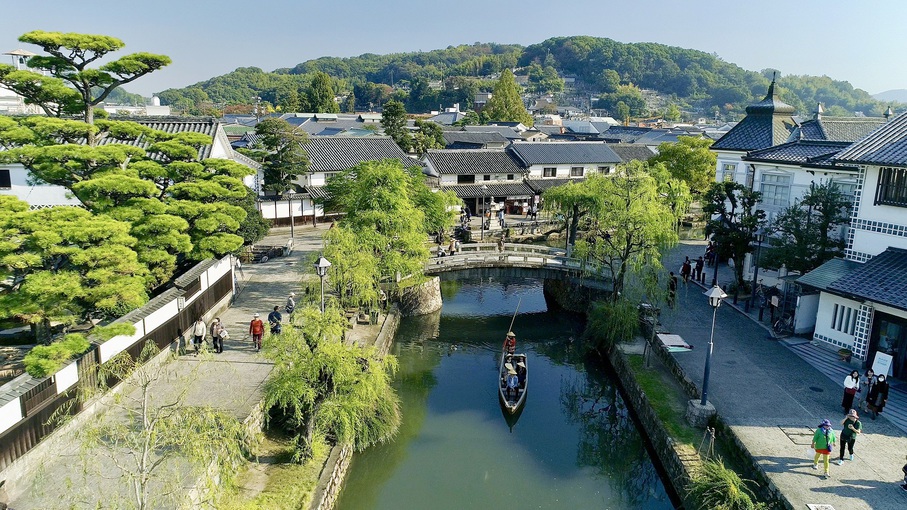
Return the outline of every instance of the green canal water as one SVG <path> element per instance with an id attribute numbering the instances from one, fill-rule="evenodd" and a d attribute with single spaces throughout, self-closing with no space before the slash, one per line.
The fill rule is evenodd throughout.
<path id="1" fill-rule="evenodd" d="M 395 440 L 355 455 L 337 506 L 341 510 L 393 509 L 672 509 L 673 505 L 631 416 L 609 375 L 579 356 L 581 323 L 577 316 L 548 311 L 540 281 L 485 279 L 481 281 L 443 282 L 444 306 L 440 314 L 403 320 L 392 351 L 398 358 L 400 367 L 395 385 L 402 400 L 403 424 Z M 525 407 L 516 419 L 504 415 L 498 401 L 496 382 L 501 344 L 518 301 L 522 300 L 513 330 L 517 333 L 519 351 L 529 355 L 529 390 Z"/>

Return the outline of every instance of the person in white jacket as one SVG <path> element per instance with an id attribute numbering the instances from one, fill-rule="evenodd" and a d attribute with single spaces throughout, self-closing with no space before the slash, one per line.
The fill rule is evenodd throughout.
<path id="1" fill-rule="evenodd" d="M 194 341 L 195 353 L 197 356 L 200 350 L 201 345 L 205 338 L 207 333 L 207 327 L 205 323 L 201 317 L 199 317 L 192 327 L 192 332 Z"/>

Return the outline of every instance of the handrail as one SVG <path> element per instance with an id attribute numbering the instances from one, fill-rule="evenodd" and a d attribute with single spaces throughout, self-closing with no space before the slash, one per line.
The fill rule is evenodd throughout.
<path id="1" fill-rule="evenodd" d="M 579 272 L 586 276 L 602 279 L 610 279 L 610 272 L 607 267 L 597 264 L 591 264 L 584 260 L 566 256 L 566 252 L 561 249 L 544 246 L 515 243 L 504 243 L 504 252 L 499 252 L 497 243 L 474 243 L 462 245 L 458 254 L 437 257 L 437 247 L 430 250 L 433 255 L 427 262 L 425 268 L 427 273 L 437 272 L 441 267 L 445 270 L 462 269 L 473 266 L 522 267 L 548 268 L 568 272 Z"/>

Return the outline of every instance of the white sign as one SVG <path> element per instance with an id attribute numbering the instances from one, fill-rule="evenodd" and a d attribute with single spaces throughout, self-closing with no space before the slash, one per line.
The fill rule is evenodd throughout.
<path id="1" fill-rule="evenodd" d="M 877 351 L 875 357 L 872 368 L 874 373 L 878 376 L 879 375 L 886 375 L 886 377 L 890 375 L 891 366 L 892 360 L 892 356 L 881 352 Z"/>

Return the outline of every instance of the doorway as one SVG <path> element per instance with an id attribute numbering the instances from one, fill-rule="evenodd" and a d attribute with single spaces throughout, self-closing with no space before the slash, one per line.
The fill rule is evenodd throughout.
<path id="1" fill-rule="evenodd" d="M 902 380 L 907 379 L 907 319 L 880 312 L 876 312 L 874 317 L 870 342 L 870 348 L 869 367 L 873 363 L 877 352 L 885 353 L 892 356 L 892 377 Z"/>

